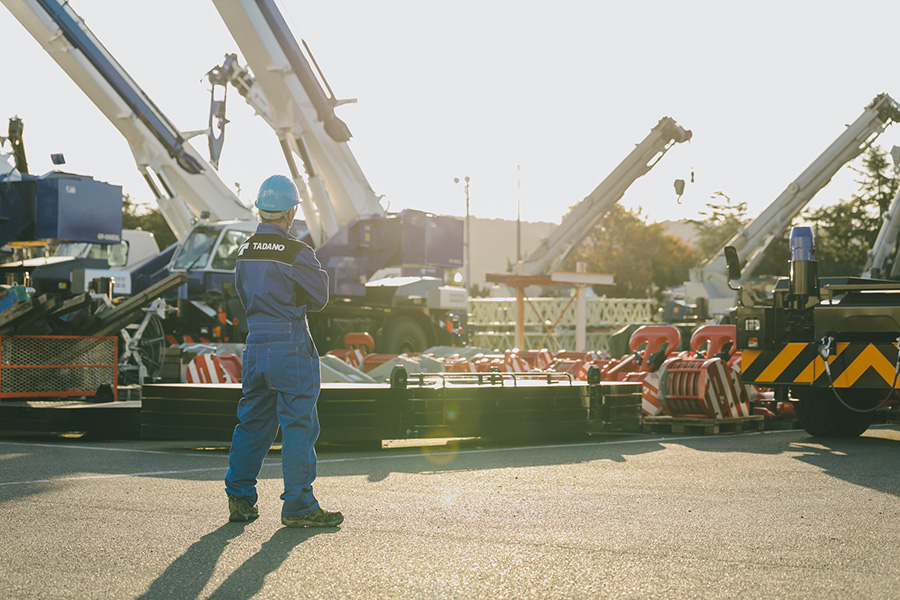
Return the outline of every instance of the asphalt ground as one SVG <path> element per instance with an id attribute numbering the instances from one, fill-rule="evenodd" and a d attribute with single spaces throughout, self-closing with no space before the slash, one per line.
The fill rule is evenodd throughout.
<path id="1" fill-rule="evenodd" d="M 260 519 L 245 525 L 228 523 L 223 481 L 227 449 L 171 442 L 112 442 L 56 437 L 5 437 L 0 440 L 0 598 L 737 598 L 897 598 L 900 593 L 900 427 L 883 425 L 854 440 L 814 439 L 799 430 L 720 436 L 596 436 L 579 442 L 496 446 L 477 439 L 424 447 L 398 445 L 370 451 L 320 450 L 316 492 L 324 507 L 344 511 L 344 526 L 319 531 L 280 527 L 280 452 L 271 451 L 261 476 Z"/>

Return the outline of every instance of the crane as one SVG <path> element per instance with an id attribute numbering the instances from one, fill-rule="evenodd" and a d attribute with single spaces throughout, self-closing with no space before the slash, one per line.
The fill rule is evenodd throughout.
<path id="1" fill-rule="evenodd" d="M 301 238 L 309 234 L 324 267 L 329 271 L 332 294 L 345 296 L 315 317 L 322 322 L 313 325 L 317 345 L 324 350 L 341 344 L 346 331 L 372 331 L 381 352 L 417 351 L 438 343 L 451 343 L 459 337 L 459 328 L 451 325 L 465 319 L 465 301 L 444 302 L 442 269 L 462 264 L 462 220 L 411 210 L 386 214 L 346 145 L 350 130 L 331 110 L 340 103 L 322 89 L 273 2 L 264 0 L 254 3 L 229 3 L 221 5 L 235 36 L 259 67 L 259 86 L 248 71 L 242 79 L 259 112 L 276 131 L 299 189 L 307 193 L 302 207 L 309 223 L 295 222 L 294 229 Z M 199 156 L 188 141 L 188 135 L 179 131 L 102 45 L 68 3 L 51 0 L 1 0 L 127 140 L 138 167 L 157 199 L 159 208 L 180 241 L 167 270 L 187 272 L 187 287 L 178 293 L 186 301 L 179 315 L 180 328 L 195 329 L 204 337 L 223 326 L 230 327 L 244 316 L 229 294 L 238 246 L 257 228 L 253 214 L 218 177 L 212 164 Z M 213 135 L 211 159 L 216 161 L 224 133 L 223 105 L 213 98 L 210 131 L 218 125 L 219 136 Z M 413 271 L 391 283 L 371 280 L 381 269 L 406 266 Z M 300 156 L 309 181 L 303 179 L 293 157 Z M 217 80 L 224 72 L 210 72 L 214 94 Z M 237 312 L 226 317 L 223 306 L 233 306 Z"/>
<path id="2" fill-rule="evenodd" d="M 466 305 L 463 289 L 451 290 L 443 285 L 445 270 L 462 266 L 463 227 L 461 219 L 413 210 L 389 213 L 384 209 L 347 144 L 351 136 L 349 128 L 335 113 L 335 108 L 354 100 L 337 100 L 306 44 L 297 41 L 273 0 L 213 1 L 249 66 L 242 66 L 234 54 L 227 55 L 223 64 L 209 71 L 213 110 L 224 125 L 223 108 L 215 99 L 217 86 L 233 85 L 275 133 L 301 195 L 307 235 L 329 276 L 332 294 L 342 297 L 332 304 L 336 318 L 329 321 L 329 308 L 311 318 L 311 327 L 321 348 L 339 341 L 338 331 L 349 327 L 376 333 L 376 345 L 384 352 L 424 349 L 428 343 L 455 341 L 445 333 L 460 330 L 446 323 L 464 321 Z M 388 270 L 403 277 L 382 277 Z"/>
<path id="3" fill-rule="evenodd" d="M 900 104 L 884 92 L 876 96 L 859 117 L 817 158 L 755 219 L 725 245 L 734 247 L 740 256 L 744 257 L 743 272 L 752 274 L 770 243 L 787 229 L 804 208 L 844 165 L 858 156 L 893 122 L 900 121 Z M 685 296 L 688 303 L 700 299 L 707 301 L 709 311 L 714 313 L 729 310 L 734 304 L 735 298 L 734 291 L 729 288 L 726 272 L 726 261 L 723 253 L 719 252 L 700 267 L 691 270 L 689 281 L 685 282 Z"/>
<path id="4" fill-rule="evenodd" d="M 126 139 L 138 168 L 155 197 L 161 212 L 177 238 L 183 239 L 199 219 L 204 217 L 216 221 L 252 219 L 252 213 L 218 177 L 212 168 L 187 141 L 187 137 L 159 109 L 101 43 L 67 2 L 52 0 L 0 0 Z"/>
<path id="5" fill-rule="evenodd" d="M 606 215 L 638 178 L 649 172 L 674 144 L 689 141 L 693 133 L 681 127 L 669 116 L 661 118 L 650 132 L 597 187 L 565 216 L 560 225 L 539 243 L 522 262 L 521 267 L 517 271 L 519 275 L 535 275 L 546 274 L 558 269 L 590 232 L 601 218 Z"/>
<path id="6" fill-rule="evenodd" d="M 235 55 L 228 55 L 222 66 L 213 69 L 212 83 L 231 83 L 277 135 L 292 176 L 303 196 L 301 206 L 313 245 L 318 247 L 360 218 L 385 217 L 386 213 L 347 144 L 351 136 L 349 128 L 333 111 L 336 107 L 356 100 L 337 100 L 305 43 L 301 46 L 294 37 L 273 0 L 212 1 L 248 63 L 248 68 L 240 66 Z M 300 158 L 304 172 L 298 168 L 296 157 Z"/>
<path id="7" fill-rule="evenodd" d="M 862 277 L 877 278 L 888 276 L 892 279 L 900 278 L 900 262 L 895 259 L 888 273 L 887 266 L 888 257 L 893 252 L 900 233 L 900 190 L 898 190 L 893 199 L 872 248 L 869 253 Z M 900 147 L 894 146 L 891 151 L 896 171 L 900 172 Z"/>

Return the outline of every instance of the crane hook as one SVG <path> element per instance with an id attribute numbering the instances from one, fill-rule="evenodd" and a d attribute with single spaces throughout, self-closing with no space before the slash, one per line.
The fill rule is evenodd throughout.
<path id="1" fill-rule="evenodd" d="M 676 179 L 674 182 L 674 186 L 677 196 L 676 200 L 678 204 L 681 204 L 681 198 L 684 192 L 685 185 L 685 181 L 682 179 Z"/>

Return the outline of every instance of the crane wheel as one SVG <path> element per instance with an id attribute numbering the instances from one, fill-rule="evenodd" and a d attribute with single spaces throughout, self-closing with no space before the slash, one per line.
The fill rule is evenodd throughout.
<path id="1" fill-rule="evenodd" d="M 382 336 L 382 346 L 381 353 L 390 354 L 397 354 L 421 352 L 428 347 L 428 341 L 425 332 L 418 322 L 408 317 L 398 317 L 387 322 L 384 328 Z"/>
<path id="2" fill-rule="evenodd" d="M 801 426 L 811 435 L 817 437 L 859 437 L 872 423 L 873 414 L 851 411 L 841 403 L 830 388 L 807 388 L 791 392 L 798 398 L 797 411 Z M 846 389 L 839 391 L 844 399 L 859 409 L 866 409 L 876 406 L 879 400 L 879 393 L 883 396 L 886 391 L 872 390 L 852 390 Z"/>

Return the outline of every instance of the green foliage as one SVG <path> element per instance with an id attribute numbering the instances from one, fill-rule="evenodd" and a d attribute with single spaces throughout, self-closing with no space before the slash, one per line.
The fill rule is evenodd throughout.
<path id="1" fill-rule="evenodd" d="M 480 286 L 476 283 L 475 283 L 470 286 L 468 293 L 470 298 L 485 298 L 490 297 L 491 287 L 487 284 Z"/>
<path id="2" fill-rule="evenodd" d="M 159 247 L 163 249 L 175 242 L 176 238 L 158 208 L 153 208 L 133 202 L 129 194 L 123 194 L 123 229 L 140 229 L 153 233 Z"/>
<path id="3" fill-rule="evenodd" d="M 859 276 L 865 268 L 869 251 L 873 246 L 883 221 L 897 190 L 900 179 L 894 173 L 886 152 L 877 146 L 871 146 L 862 158 L 862 168 L 853 168 L 859 177 L 856 181 L 860 189 L 848 200 L 842 200 L 836 204 L 808 211 L 803 218 L 813 226 L 816 239 L 816 255 L 819 276 L 850 275 Z"/>
<path id="4" fill-rule="evenodd" d="M 755 270 L 751 273 L 746 273 L 747 277 L 754 276 L 788 276 L 790 271 L 790 260 L 789 237 L 790 229 L 788 228 L 779 236 L 773 239 L 764 252 Z"/>
<path id="5" fill-rule="evenodd" d="M 861 167 L 850 166 L 857 174 L 858 191 L 848 200 L 841 200 L 835 204 L 808 210 L 793 223 L 785 224 L 785 229 L 767 248 L 755 271 L 746 275 L 769 275 L 788 276 L 790 266 L 789 243 L 790 226 L 802 223 L 814 228 L 818 275 L 823 276 L 850 275 L 857 276 L 864 271 L 868 255 L 873 245 L 900 182 L 894 173 L 886 152 L 878 146 L 871 146 L 861 159 Z"/>
<path id="6" fill-rule="evenodd" d="M 807 215 L 808 221 L 813 224 L 815 237 L 816 256 L 819 276 L 844 275 L 860 275 L 865 266 L 868 252 L 871 248 L 877 235 L 881 221 L 871 213 L 870 208 L 860 197 L 849 201 L 842 201 L 836 204 L 810 211 Z"/>
<path id="7" fill-rule="evenodd" d="M 721 191 L 717 191 L 710 197 L 713 201 L 706 204 L 707 210 L 698 213 L 706 218 L 699 220 L 686 220 L 696 227 L 695 248 L 696 259 L 699 264 L 713 258 L 715 254 L 721 252 L 723 247 L 749 223 L 747 215 L 748 208 L 746 202 L 736 202 Z"/>
<path id="8" fill-rule="evenodd" d="M 596 293 L 619 297 L 661 297 L 661 290 L 680 284 L 687 279 L 688 270 L 692 263 L 692 250 L 678 238 L 667 234 L 661 224 L 648 224 L 640 211 L 633 212 L 616 205 L 583 241 L 576 252 L 565 262 L 564 269 L 574 271 L 576 262 L 586 262 L 588 272 L 595 273 L 612 274 L 616 280 L 614 286 L 595 286 Z"/>
<path id="9" fill-rule="evenodd" d="M 630 212 L 617 205 L 594 229 L 563 267 L 571 271 L 577 261 L 586 262 L 589 272 L 613 274 L 617 283 L 613 286 L 594 286 L 597 293 L 621 297 L 660 297 L 661 290 L 680 285 L 688 279 L 688 269 L 709 259 L 750 222 L 746 203 L 734 201 L 722 192 L 716 192 L 701 215 L 706 218 L 687 221 L 696 227 L 695 248 L 689 248 L 677 238 L 666 234 L 661 224 L 648 224 L 640 211 Z M 862 156 L 860 168 L 852 167 L 858 175 L 859 191 L 850 198 L 832 205 L 807 211 L 800 220 L 814 227 L 819 275 L 859 275 L 864 269 L 867 257 L 900 183 L 886 152 L 874 145 Z M 790 262 L 788 237 L 791 223 L 785 223 L 785 231 L 771 242 L 754 273 L 745 276 L 788 275 Z"/>
<path id="10" fill-rule="evenodd" d="M 872 146 L 864 155 L 862 161 L 862 169 L 851 167 L 861 178 L 855 181 L 860 186 L 859 193 L 853 196 L 851 200 L 860 200 L 874 208 L 877 207 L 878 218 L 881 219 L 888 211 L 898 188 L 900 181 L 894 172 L 886 151 L 877 146 Z"/>

